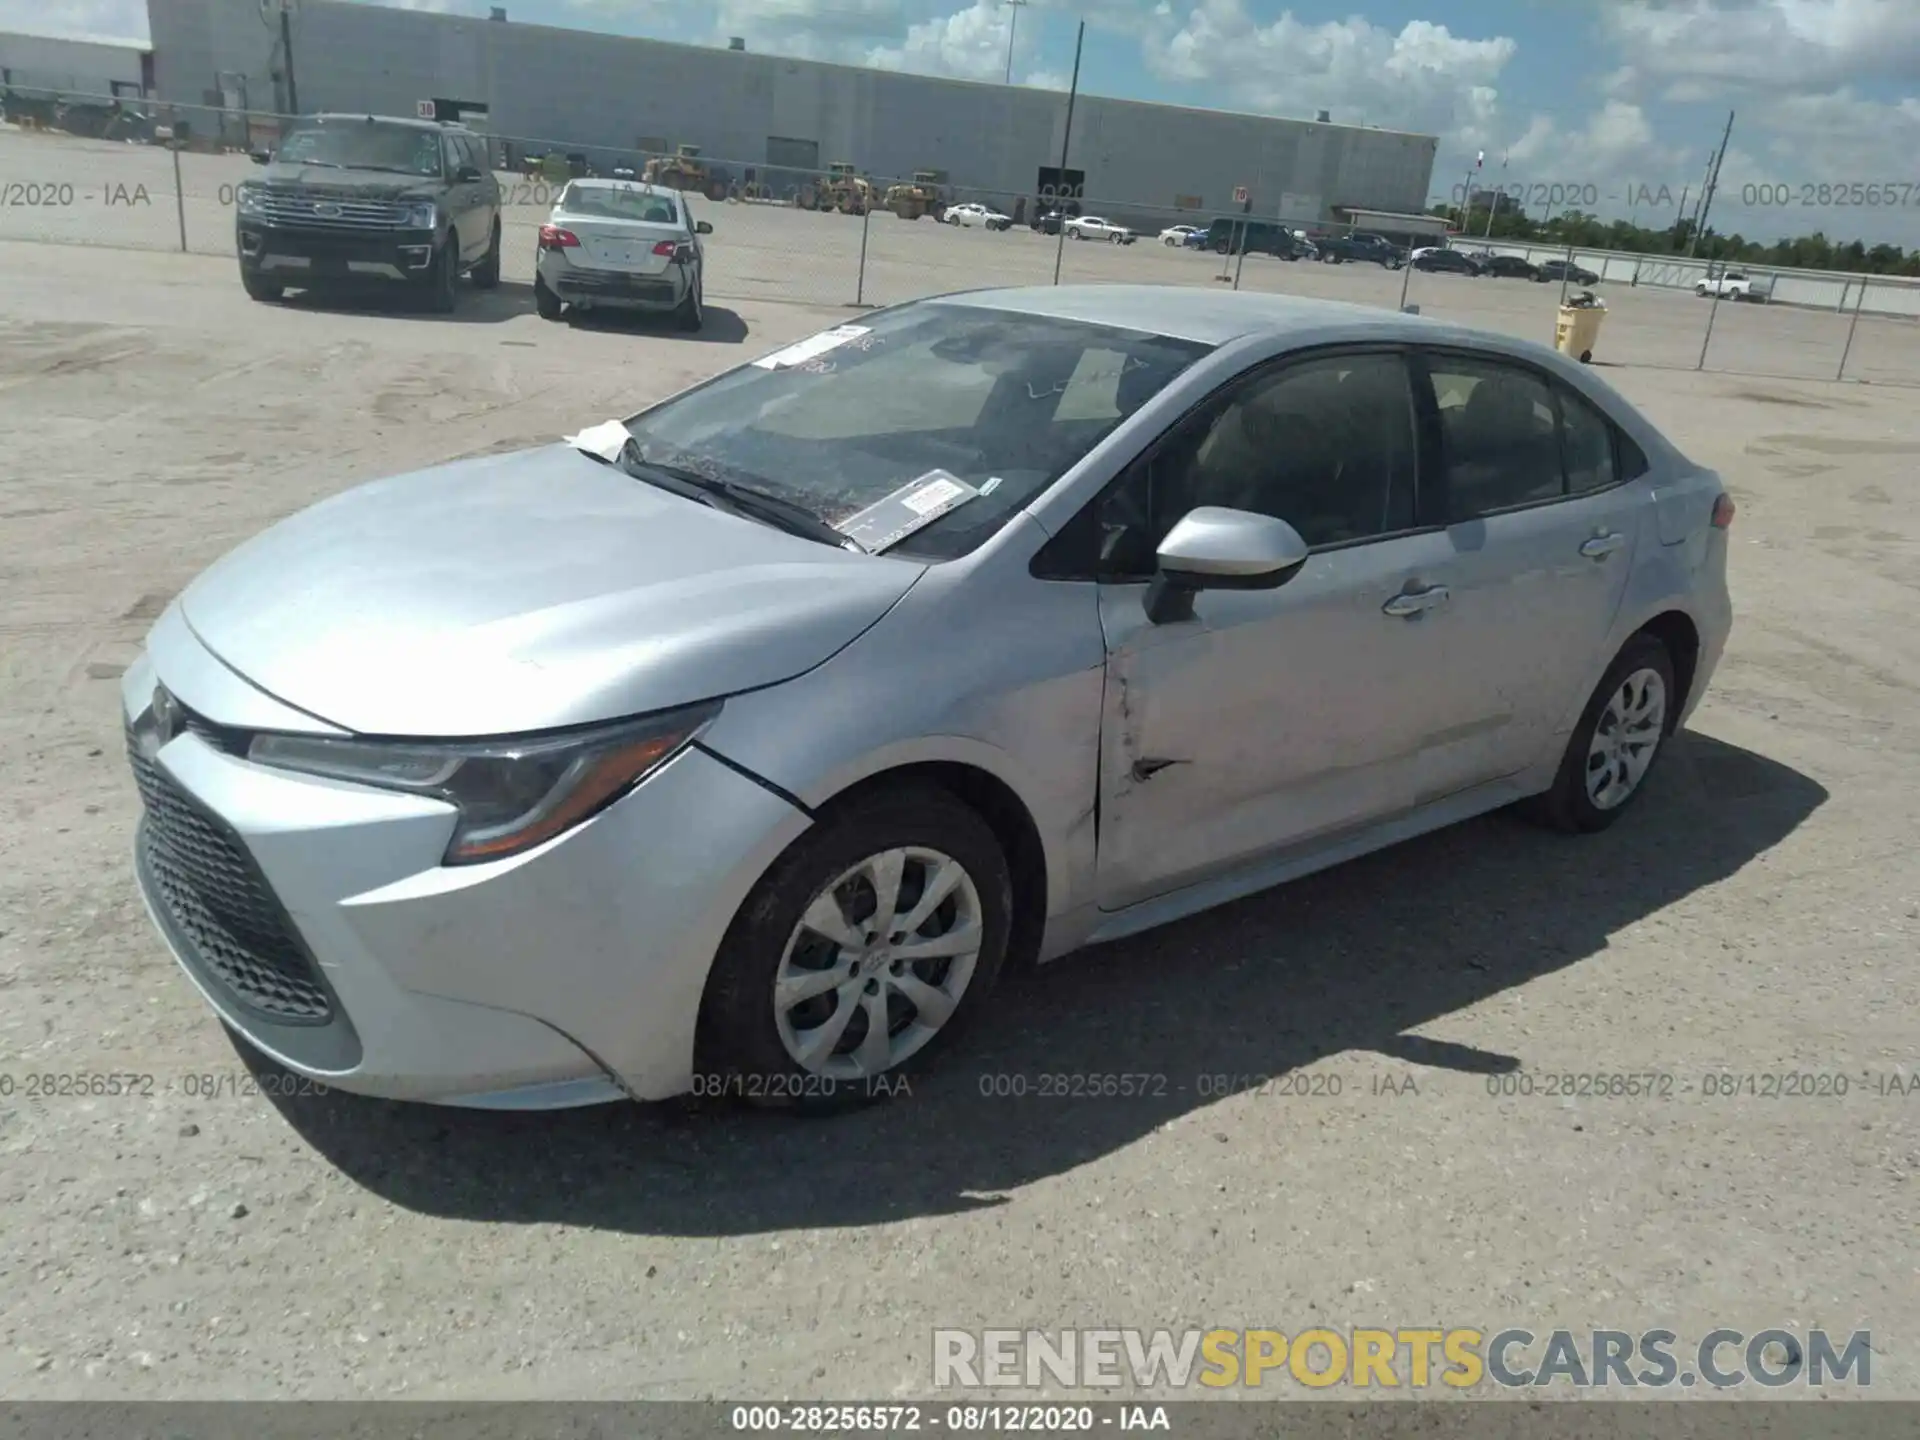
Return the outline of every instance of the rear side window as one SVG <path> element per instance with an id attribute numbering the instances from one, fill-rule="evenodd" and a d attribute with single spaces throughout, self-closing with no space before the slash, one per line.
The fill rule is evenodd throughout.
<path id="1" fill-rule="evenodd" d="M 1608 488 L 1618 481 L 1614 428 L 1593 406 L 1562 386 L 1559 391 L 1562 418 L 1563 460 L 1566 478 L 1566 494 L 1576 495 Z"/>
<path id="2" fill-rule="evenodd" d="M 1564 494 L 1559 423 L 1552 392 L 1543 378 L 1524 368 L 1476 358 L 1437 355 L 1429 361 L 1429 375 L 1441 425 L 1449 499 L 1448 521 L 1459 522 L 1503 509 L 1559 498 Z"/>

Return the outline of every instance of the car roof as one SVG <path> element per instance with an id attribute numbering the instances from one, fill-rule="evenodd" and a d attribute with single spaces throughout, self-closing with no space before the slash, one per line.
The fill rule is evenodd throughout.
<path id="1" fill-rule="evenodd" d="M 370 123 L 437 132 L 453 131 L 472 134 L 470 128 L 459 122 L 432 120 L 415 117 L 378 115 L 359 112 L 322 112 L 299 118 L 303 121 L 312 121 L 327 124 L 356 123 Z"/>
<path id="2" fill-rule="evenodd" d="M 1279 335 L 1336 329 L 1350 331 L 1356 338 L 1437 342 L 1449 336 L 1506 347 L 1512 343 L 1493 332 L 1485 332 L 1371 306 L 1291 295 L 1250 292 L 1215 292 L 1194 286 L 1094 285 L 1008 287 L 938 296 L 939 301 L 1104 325 L 1217 346 L 1251 335 Z"/>

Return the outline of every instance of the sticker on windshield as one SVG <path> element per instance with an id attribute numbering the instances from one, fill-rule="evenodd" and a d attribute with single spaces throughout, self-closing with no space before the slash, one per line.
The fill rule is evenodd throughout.
<path id="1" fill-rule="evenodd" d="M 586 428 L 574 435 L 566 437 L 566 444 L 609 462 L 617 462 L 628 444 L 632 441 L 631 433 L 622 421 L 611 420 Z"/>
<path id="2" fill-rule="evenodd" d="M 870 328 L 856 325 L 843 325 L 821 332 L 751 362 L 761 368 L 773 369 L 790 367 L 804 363 L 857 340 L 870 333 Z"/>
<path id="3" fill-rule="evenodd" d="M 953 474 L 936 468 L 837 524 L 837 528 L 869 553 L 878 554 L 980 494 L 979 490 Z"/>

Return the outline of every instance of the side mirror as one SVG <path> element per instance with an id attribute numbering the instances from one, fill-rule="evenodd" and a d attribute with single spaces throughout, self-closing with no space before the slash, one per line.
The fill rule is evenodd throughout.
<path id="1" fill-rule="evenodd" d="M 695 227 L 696 233 L 704 235 L 713 234 L 713 227 L 710 221 L 702 220 L 698 220 Z"/>
<path id="2" fill-rule="evenodd" d="M 1219 507 L 1198 507 L 1179 520 L 1162 542 L 1156 555 L 1157 571 L 1145 598 L 1148 619 L 1155 624 L 1177 623 L 1192 618 L 1194 594 L 1208 589 L 1265 590 L 1277 588 L 1295 577 L 1309 557 L 1309 547 L 1292 525 L 1274 517 Z"/>
<path id="3" fill-rule="evenodd" d="M 457 182 L 464 183 L 477 182 L 484 178 L 483 172 L 476 167 L 469 165 L 463 165 L 457 169 L 454 177 Z"/>
<path id="4" fill-rule="evenodd" d="M 271 152 L 264 149 L 250 151 L 250 159 L 257 165 L 266 165 L 270 163 L 272 158 Z"/>

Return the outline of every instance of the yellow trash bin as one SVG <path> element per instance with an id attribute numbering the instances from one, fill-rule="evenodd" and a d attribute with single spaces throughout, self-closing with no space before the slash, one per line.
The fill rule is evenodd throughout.
<path id="1" fill-rule="evenodd" d="M 1557 350 L 1584 363 L 1590 363 L 1606 310 L 1602 303 L 1584 306 L 1564 305 L 1559 308 L 1554 343 Z"/>

